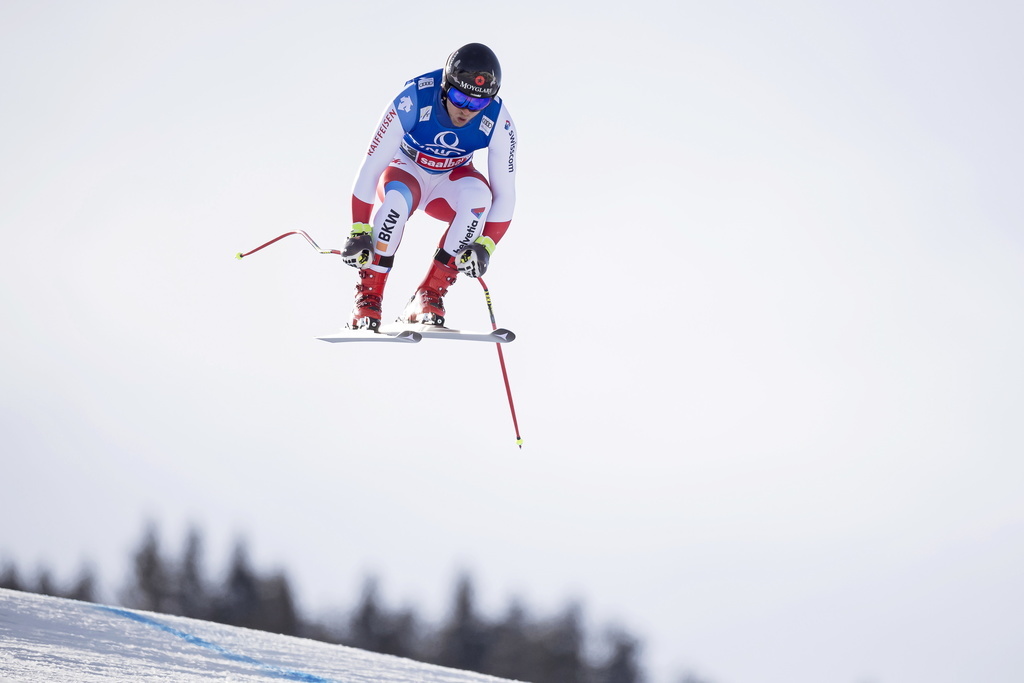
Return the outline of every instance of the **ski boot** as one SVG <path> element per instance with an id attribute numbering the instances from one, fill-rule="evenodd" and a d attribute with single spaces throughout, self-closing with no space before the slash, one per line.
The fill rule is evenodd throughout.
<path id="1" fill-rule="evenodd" d="M 381 322 L 383 292 L 389 273 L 382 273 L 372 269 L 360 269 L 359 274 L 360 281 L 355 288 L 356 296 L 351 321 L 345 325 L 347 329 L 363 329 L 378 332 Z"/>
<path id="2" fill-rule="evenodd" d="M 443 299 L 451 285 L 456 281 L 458 270 L 450 264 L 450 257 L 443 262 L 436 256 L 427 274 L 408 303 L 399 319 L 399 322 L 438 326 L 444 326 L 445 318 L 445 311 Z"/>

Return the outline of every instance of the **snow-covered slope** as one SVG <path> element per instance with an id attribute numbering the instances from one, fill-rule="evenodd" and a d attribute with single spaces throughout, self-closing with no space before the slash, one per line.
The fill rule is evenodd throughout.
<path id="1" fill-rule="evenodd" d="M 274 681 L 297 681 L 308 683 L 494 683 L 503 679 L 427 665 L 400 658 L 365 652 L 357 649 L 177 617 L 121 609 L 0 589 L 0 680 L 4 683 L 105 683 L 142 680 L 184 682 L 218 680 L 239 683 Z"/>

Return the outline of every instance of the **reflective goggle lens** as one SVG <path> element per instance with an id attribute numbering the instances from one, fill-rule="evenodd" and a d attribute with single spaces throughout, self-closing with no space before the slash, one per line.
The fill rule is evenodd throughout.
<path id="1" fill-rule="evenodd" d="M 467 109 L 470 111 L 479 111 L 487 107 L 494 99 L 489 97 L 484 98 L 474 97 L 465 94 L 454 87 L 449 87 L 447 95 L 449 100 L 455 106 L 460 109 Z"/>

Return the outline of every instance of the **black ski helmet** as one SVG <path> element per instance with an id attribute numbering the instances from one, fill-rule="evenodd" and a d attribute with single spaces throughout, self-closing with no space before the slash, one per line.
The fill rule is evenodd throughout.
<path id="1" fill-rule="evenodd" d="M 501 70 L 497 57 L 489 47 L 479 43 L 470 43 L 457 49 L 449 56 L 444 69 L 444 82 L 446 87 L 455 87 L 467 95 L 475 97 L 494 97 L 500 88 L 501 78 Z"/>

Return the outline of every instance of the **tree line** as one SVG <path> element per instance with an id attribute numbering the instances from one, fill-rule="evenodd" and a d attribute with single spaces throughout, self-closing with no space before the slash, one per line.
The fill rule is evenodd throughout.
<path id="1" fill-rule="evenodd" d="M 116 601 L 121 606 L 308 638 L 531 683 L 639 683 L 644 680 L 640 641 L 621 627 L 608 627 L 595 637 L 585 629 L 581 604 L 572 602 L 554 615 L 537 617 L 518 600 L 512 600 L 504 614 L 493 618 L 483 615 L 476 604 L 474 582 L 467 573 L 457 577 L 448 614 L 437 624 L 421 618 L 412 608 L 393 609 L 383 602 L 376 577 L 367 578 L 353 607 L 342 617 L 326 621 L 307 618 L 299 613 L 289 579 L 283 571 L 259 572 L 252 566 L 244 540 L 235 544 L 225 575 L 219 580 L 211 580 L 203 571 L 203 540 L 195 527 L 188 532 L 181 557 L 169 558 L 162 547 L 157 527 L 149 525 L 132 557 L 131 572 Z M 11 561 L 0 570 L 0 587 L 97 603 L 97 582 L 91 570 L 86 567 L 67 589 L 59 587 L 45 568 L 31 580 L 26 580 Z"/>

